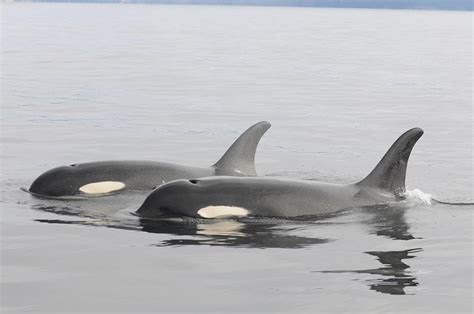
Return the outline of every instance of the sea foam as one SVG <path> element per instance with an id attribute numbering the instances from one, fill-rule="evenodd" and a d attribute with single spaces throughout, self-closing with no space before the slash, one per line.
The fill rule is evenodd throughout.
<path id="1" fill-rule="evenodd" d="M 404 194 L 408 201 L 419 202 L 421 201 L 424 205 L 430 205 L 432 204 L 433 196 L 430 194 L 425 193 L 422 191 L 418 189 L 415 189 L 411 190 L 407 190 Z"/>

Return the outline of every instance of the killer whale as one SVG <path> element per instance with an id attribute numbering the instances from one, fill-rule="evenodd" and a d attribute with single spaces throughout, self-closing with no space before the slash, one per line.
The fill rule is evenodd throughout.
<path id="1" fill-rule="evenodd" d="M 203 168 L 187 166 L 163 162 L 147 161 L 104 161 L 75 164 L 54 168 L 40 175 L 31 185 L 27 191 L 35 196 L 45 198 L 72 198 L 95 197 L 113 194 L 128 190 L 150 190 L 166 182 L 178 179 L 218 175 L 237 176 L 253 176 L 257 175 L 255 168 L 255 155 L 258 143 L 266 131 L 270 128 L 271 124 L 265 120 L 253 125 L 238 137 L 217 163 L 209 167 Z"/>
<path id="2" fill-rule="evenodd" d="M 253 216 L 276 217 L 290 217 L 309 216 L 334 213 L 345 209 L 400 201 L 404 199 L 406 170 L 408 159 L 413 148 L 418 139 L 423 135 L 423 130 L 419 128 L 414 128 L 407 131 L 396 140 L 378 164 L 368 176 L 359 182 L 350 184 L 335 184 L 311 181 L 270 177 L 243 177 L 239 178 L 226 176 L 201 178 L 188 180 L 177 180 L 161 186 L 150 194 L 135 214 L 142 217 L 151 218 L 167 215 L 181 215 L 199 218 L 212 218 Z"/>

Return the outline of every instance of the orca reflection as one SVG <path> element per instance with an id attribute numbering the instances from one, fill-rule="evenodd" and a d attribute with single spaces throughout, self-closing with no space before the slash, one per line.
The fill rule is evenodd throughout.
<path id="1" fill-rule="evenodd" d="M 416 239 L 421 237 L 415 237 L 409 230 L 409 225 L 405 219 L 405 215 L 407 208 L 384 205 L 379 205 L 371 208 L 365 208 L 364 211 L 372 215 L 369 225 L 372 229 L 372 233 L 378 236 L 386 237 L 395 240 L 404 240 L 404 241 Z"/>
<path id="2" fill-rule="evenodd" d="M 301 236 L 297 234 L 297 229 L 307 227 L 309 223 L 296 222 L 292 223 L 260 219 L 249 221 L 225 220 L 218 220 L 188 219 L 168 217 L 161 219 L 135 219 L 123 220 L 104 219 L 76 220 L 44 219 L 36 219 L 37 222 L 53 224 L 67 224 L 104 227 L 118 229 L 142 231 L 152 233 L 169 234 L 170 238 L 151 245 L 156 247 L 197 245 L 238 247 L 249 248 L 277 248 L 296 249 L 329 242 L 331 239 L 324 238 Z"/>
<path id="3" fill-rule="evenodd" d="M 400 251 L 375 251 L 367 252 L 365 253 L 376 257 L 384 266 L 376 269 L 356 270 L 344 270 L 322 271 L 318 271 L 321 273 L 352 273 L 378 275 L 383 277 L 379 279 L 366 280 L 370 289 L 382 293 L 397 295 L 406 295 L 405 288 L 419 285 L 415 278 L 409 270 L 410 266 L 403 262 L 402 260 L 414 258 L 413 254 L 423 251 L 419 248 Z"/>

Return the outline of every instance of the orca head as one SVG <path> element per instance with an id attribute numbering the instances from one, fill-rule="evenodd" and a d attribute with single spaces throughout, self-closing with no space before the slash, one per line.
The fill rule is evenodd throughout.
<path id="1" fill-rule="evenodd" d="M 96 196 L 106 194 L 123 189 L 126 185 L 122 182 L 116 181 L 109 181 L 99 177 L 97 172 L 84 164 L 73 164 L 71 165 L 54 168 L 40 175 L 30 186 L 29 191 L 36 196 L 49 197 L 87 196 Z"/>
<path id="2" fill-rule="evenodd" d="M 45 172 L 38 177 L 34 181 L 30 186 L 29 191 L 37 195 L 55 197 L 77 195 L 79 187 L 72 179 L 74 175 L 76 165 L 71 165 L 69 166 L 65 166 L 57 167 Z"/>
<path id="3" fill-rule="evenodd" d="M 193 216 L 187 213 L 196 212 L 197 204 L 196 200 L 195 200 L 198 187 L 198 180 L 194 179 L 190 180 L 184 179 L 172 181 L 164 184 L 155 189 L 145 200 L 136 213 L 145 218 L 153 218 L 165 215 L 165 214 Z"/>
<path id="4" fill-rule="evenodd" d="M 225 178 L 222 182 L 211 178 L 187 179 L 176 180 L 162 185 L 150 194 L 136 213 L 145 218 L 154 218 L 166 215 L 171 215 L 186 216 L 198 218 L 210 218 L 241 217 L 246 216 L 250 213 L 247 209 L 233 205 L 233 197 L 226 193 Z"/>

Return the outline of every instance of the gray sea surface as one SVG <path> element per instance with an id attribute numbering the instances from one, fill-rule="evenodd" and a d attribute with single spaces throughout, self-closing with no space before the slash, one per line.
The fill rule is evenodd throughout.
<path id="1" fill-rule="evenodd" d="M 186 312 L 274 312 L 471 313 L 473 309 L 473 206 L 429 204 L 430 197 L 451 202 L 473 202 L 472 12 L 458 12 L 293 8 L 100 4 L 14 4 L 1 4 L 2 93 L 1 104 L 1 313 Z M 259 120 L 269 120 L 273 126 L 262 140 L 257 153 L 257 169 L 260 174 L 342 183 L 357 181 L 369 173 L 395 139 L 407 129 L 418 126 L 426 130 L 410 157 L 407 179 L 410 200 L 399 205 L 349 209 L 341 214 L 310 221 L 275 219 L 196 221 L 141 221 L 133 214 L 147 194 L 136 192 L 87 201 L 57 201 L 36 199 L 18 188 L 27 187 L 38 175 L 52 167 L 88 161 L 122 159 L 157 160 L 199 166 L 212 165 L 243 130 Z"/>

